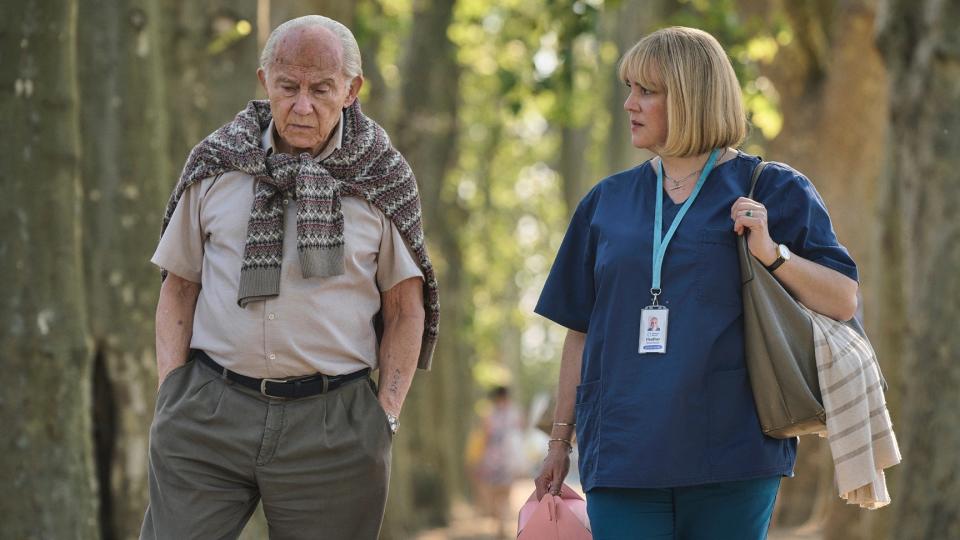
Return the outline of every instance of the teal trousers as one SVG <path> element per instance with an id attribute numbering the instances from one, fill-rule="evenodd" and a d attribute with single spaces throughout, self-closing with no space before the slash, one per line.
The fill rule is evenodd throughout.
<path id="1" fill-rule="evenodd" d="M 588 512 L 594 540 L 761 540 L 766 538 L 781 477 L 775 476 L 757 479 L 664 489 L 595 488 L 587 493 Z"/>

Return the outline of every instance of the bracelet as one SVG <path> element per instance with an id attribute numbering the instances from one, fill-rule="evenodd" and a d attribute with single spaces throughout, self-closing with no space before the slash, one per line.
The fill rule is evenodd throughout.
<path id="1" fill-rule="evenodd" d="M 576 423 L 557 422 L 553 422 L 552 426 L 567 426 L 572 427 L 576 426 Z"/>
<path id="2" fill-rule="evenodd" d="M 573 449 L 571 441 L 566 439 L 558 438 L 553 438 L 548 440 L 548 448 L 550 445 L 550 443 L 555 442 L 561 442 L 565 444 L 568 448 L 567 449 L 567 454 L 571 453 Z"/>

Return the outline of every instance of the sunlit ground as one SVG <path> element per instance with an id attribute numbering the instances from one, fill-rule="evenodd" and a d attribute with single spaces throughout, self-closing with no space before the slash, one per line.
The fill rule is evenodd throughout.
<path id="1" fill-rule="evenodd" d="M 494 518 L 479 516 L 476 508 L 462 501 L 453 502 L 451 513 L 451 523 L 449 527 L 442 529 L 435 529 L 423 532 L 417 536 L 415 540 L 496 540 L 497 524 Z M 512 520 L 504 527 L 508 532 L 508 538 L 516 538 L 516 516 L 520 508 L 534 489 L 534 484 L 532 480 L 522 480 L 515 483 L 511 490 L 511 498 Z"/>
<path id="2" fill-rule="evenodd" d="M 463 501 L 455 501 L 452 506 L 450 527 L 440 529 L 434 529 L 423 532 L 417 536 L 415 540 L 497 540 L 497 522 L 492 518 L 479 516 L 476 509 Z M 516 514 L 534 489 L 533 480 L 523 480 L 515 483 L 511 491 L 511 506 L 513 510 L 511 520 L 505 527 L 508 532 L 507 538 L 516 538 Z M 822 540 L 823 537 L 819 528 L 808 528 L 797 529 L 773 529 L 769 536 L 769 540 Z"/>

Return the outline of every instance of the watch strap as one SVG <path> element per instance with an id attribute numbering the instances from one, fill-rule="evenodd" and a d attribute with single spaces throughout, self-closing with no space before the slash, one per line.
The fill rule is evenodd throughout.
<path id="1" fill-rule="evenodd" d="M 772 273 L 782 265 L 786 260 L 781 252 L 780 246 L 778 246 L 777 254 L 777 258 L 774 262 L 769 265 L 764 267 L 771 273 Z"/>

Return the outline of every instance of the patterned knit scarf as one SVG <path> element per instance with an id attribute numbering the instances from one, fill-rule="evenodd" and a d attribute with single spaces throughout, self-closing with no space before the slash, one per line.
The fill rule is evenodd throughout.
<path id="1" fill-rule="evenodd" d="M 416 256 L 425 279 L 425 329 L 419 367 L 428 370 L 438 333 L 439 303 L 437 280 L 424 243 L 419 194 L 413 172 L 403 157 L 391 144 L 384 129 L 361 113 L 358 99 L 344 111 L 343 144 L 320 164 L 305 152 L 299 156 L 277 153 L 268 156 L 261 146 L 262 134 L 272 119 L 268 101 L 254 100 L 231 121 L 208 136 L 192 150 L 165 212 L 161 234 L 165 231 L 182 194 L 195 182 L 230 171 L 242 171 L 256 180 L 255 196 L 249 220 L 237 301 L 242 308 L 251 302 L 275 296 L 279 293 L 284 229 L 284 197 L 295 197 L 297 201 L 297 250 L 304 278 L 335 276 L 343 273 L 344 222 L 340 202 L 340 196 L 353 196 L 364 199 L 384 213 L 395 225 Z"/>

